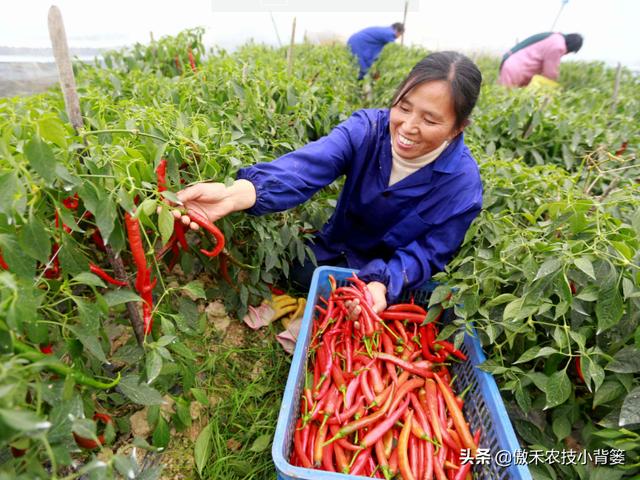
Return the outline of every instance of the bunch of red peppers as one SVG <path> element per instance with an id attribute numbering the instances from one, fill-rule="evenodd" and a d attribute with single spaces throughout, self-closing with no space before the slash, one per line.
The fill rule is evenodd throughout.
<path id="1" fill-rule="evenodd" d="M 377 315 L 371 307 L 371 298 L 366 284 L 353 275 L 350 285 L 338 287 L 333 279 L 330 298 L 321 298 L 323 305 L 315 306 L 318 314 L 314 322 L 307 376 L 301 399 L 300 416 L 297 422 L 290 462 L 297 466 L 378 478 L 457 480 L 470 480 L 472 462 L 463 462 L 463 448 L 474 457 L 480 438 L 480 429 L 473 435 L 462 411 L 463 401 L 451 388 L 452 377 L 447 367 L 448 361 L 465 361 L 467 356 L 448 342 L 436 341 L 437 333 L 435 322 L 423 325 L 428 312 L 414 303 L 394 305 Z M 358 299 L 361 313 L 355 320 L 347 302 Z"/>
<path id="2" fill-rule="evenodd" d="M 157 283 L 157 279 L 151 280 L 151 268 L 146 259 L 146 254 L 142 239 L 139 221 L 127 212 L 124 217 L 124 221 L 130 248 L 136 268 L 135 288 L 143 300 L 142 307 L 144 334 L 150 334 L 153 326 L 153 297 L 152 293 Z M 189 246 L 186 239 L 185 228 L 181 221 L 175 220 L 173 233 L 166 245 L 156 253 L 156 260 L 160 259 L 169 251 L 173 251 L 173 257 L 169 265 L 170 272 L 179 258 L 180 250 L 188 250 Z M 224 236 L 220 230 L 203 215 L 190 211 L 190 219 L 213 236 L 215 243 L 214 249 L 208 250 L 201 247 L 200 252 L 209 257 L 215 257 L 223 253 L 225 242 Z M 61 272 L 58 258 L 59 248 L 57 241 L 53 246 L 50 263 L 45 266 L 43 274 L 47 279 L 55 279 L 59 277 Z M 89 267 L 91 272 L 110 284 L 123 287 L 128 285 L 127 281 L 114 278 L 95 263 L 90 262 Z M 163 158 L 156 169 L 158 192 L 167 191 L 166 169 L 167 165 L 167 160 Z M 66 209 L 74 211 L 78 210 L 80 202 L 77 192 L 74 196 L 65 198 L 62 203 Z M 62 229 L 64 234 L 72 234 L 72 229 L 61 221 L 57 208 L 54 216 L 56 229 Z M 105 249 L 104 243 L 97 228 L 92 236 L 97 247 L 101 250 Z M 225 279 L 230 282 L 226 265 L 226 255 L 222 255 L 221 260 L 221 268 L 224 272 Z M 0 253 L 0 269 L 11 270 L 8 265 Z M 85 211 L 82 217 L 87 218 L 91 217 L 91 212 Z"/>

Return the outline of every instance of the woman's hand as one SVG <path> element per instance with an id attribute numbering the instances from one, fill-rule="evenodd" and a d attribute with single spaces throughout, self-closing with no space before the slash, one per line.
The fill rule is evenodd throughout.
<path id="1" fill-rule="evenodd" d="M 367 287 L 371 294 L 373 303 L 372 304 L 372 309 L 377 313 L 379 313 L 387 308 L 386 295 L 387 288 L 383 283 L 375 281 L 367 283 Z M 349 320 L 354 321 L 358 319 L 362 308 L 358 299 L 344 302 L 348 312 L 347 316 Z"/>
<path id="2" fill-rule="evenodd" d="M 382 283 L 377 281 L 367 283 L 367 287 L 371 293 L 373 301 L 373 310 L 377 313 L 381 312 L 387 308 L 386 294 L 387 290 L 386 286 Z"/>
<path id="3" fill-rule="evenodd" d="M 177 192 L 177 196 L 186 210 L 186 214 L 176 210 L 172 212 L 176 219 L 180 219 L 185 226 L 189 226 L 192 230 L 196 230 L 200 227 L 188 217 L 191 210 L 207 217 L 209 221 L 214 222 L 233 212 L 250 208 L 256 203 L 256 191 L 252 183 L 246 180 L 238 180 L 228 187 L 221 183 L 200 183 Z"/>

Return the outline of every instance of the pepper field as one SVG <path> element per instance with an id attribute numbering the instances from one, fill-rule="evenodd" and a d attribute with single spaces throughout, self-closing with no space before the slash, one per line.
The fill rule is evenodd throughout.
<path id="1" fill-rule="evenodd" d="M 209 234 L 190 232 L 163 256 L 158 253 L 174 236 L 174 222 L 164 203 L 185 185 L 206 180 L 232 182 L 239 167 L 273 159 L 326 134 L 358 108 L 388 106 L 396 86 L 426 51 L 389 44 L 371 71 L 380 73 L 366 96 L 357 80 L 357 66 L 344 46 L 295 45 L 293 71 L 289 74 L 285 50 L 249 44 L 232 53 L 205 50 L 198 29 L 105 55 L 103 64 L 74 64 L 84 126 L 78 133 L 69 124 L 60 88 L 38 95 L 0 100 L 0 478 L 139 478 L 275 479 L 270 449 L 290 360 L 274 338 L 283 329 L 279 322 L 254 332 L 238 320 L 270 294 L 269 284 L 287 285 L 288 265 L 311 252 L 304 244 L 330 215 L 340 189 L 340 180 L 295 209 L 258 218 L 237 212 L 216 223 L 227 239 L 224 254 L 210 259 L 200 251 L 217 245 Z M 640 477 L 640 134 L 640 79 L 623 69 L 617 83 L 615 70 L 598 63 L 563 62 L 559 90 L 507 90 L 496 84 L 498 58 L 476 57 L 484 78 L 481 96 L 464 139 L 481 166 L 485 203 L 454 260 L 437 276 L 436 300 L 458 316 L 440 335 L 460 343 L 466 322 L 474 322 L 488 358 L 482 368 L 494 375 L 522 446 L 529 450 L 623 451 L 623 461 L 606 465 L 530 464 L 534 479 L 615 479 Z M 133 248 L 124 217 L 128 211 L 143 242 L 140 252 Z M 128 285 L 116 286 L 100 277 L 96 265 Z M 166 159 L 166 191 L 155 171 Z M 140 316 L 144 295 L 151 298 L 152 310 Z M 113 271 L 113 258 L 122 259 L 123 272 Z M 146 318 L 150 334 L 140 335 Z"/>

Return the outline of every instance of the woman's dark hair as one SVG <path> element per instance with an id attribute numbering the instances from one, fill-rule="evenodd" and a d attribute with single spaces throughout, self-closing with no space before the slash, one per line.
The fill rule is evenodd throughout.
<path id="1" fill-rule="evenodd" d="M 405 30 L 403 23 L 397 22 L 395 23 L 394 23 L 390 26 L 399 34 L 403 34 Z"/>
<path id="2" fill-rule="evenodd" d="M 476 65 L 465 55 L 452 51 L 444 51 L 430 54 L 415 65 L 395 93 L 392 106 L 396 105 L 414 88 L 423 83 L 433 81 L 446 81 L 450 86 L 454 110 L 456 117 L 455 128 L 460 128 L 468 118 L 476 103 L 479 95 L 482 78 L 481 73 Z"/>
<path id="3" fill-rule="evenodd" d="M 567 51 L 568 52 L 578 52 L 582 46 L 583 42 L 583 38 L 581 34 L 573 33 L 571 34 L 566 34 L 564 35 Z"/>

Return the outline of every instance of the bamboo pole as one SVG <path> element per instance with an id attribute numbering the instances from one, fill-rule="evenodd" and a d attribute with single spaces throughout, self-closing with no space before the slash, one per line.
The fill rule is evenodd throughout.
<path id="1" fill-rule="evenodd" d="M 401 37 L 401 46 L 405 45 L 404 44 L 404 41 L 406 29 L 406 21 L 408 9 L 408 0 L 405 0 L 404 13 L 403 18 L 403 22 L 402 22 L 405 29 Z"/>
<path id="2" fill-rule="evenodd" d="M 80 104 L 68 48 L 67 38 L 61 13 L 58 7 L 54 5 L 49 8 L 48 21 L 49 32 L 62 90 L 66 109 L 69 119 L 75 130 L 79 132 L 84 125 L 80 108 Z M 138 343 L 142 345 L 144 338 L 144 327 L 136 302 L 127 302 L 128 315 Z M 122 259 L 113 252 L 111 245 L 105 245 L 108 259 L 117 279 L 128 283 L 124 266 Z"/>
<path id="3" fill-rule="evenodd" d="M 273 15 L 271 11 L 269 12 L 273 28 L 274 28 L 278 43 L 279 47 L 283 47 L 282 43 L 277 26 Z"/>
<path id="4" fill-rule="evenodd" d="M 72 125 L 77 132 L 82 128 L 83 124 L 74 76 L 70 58 L 66 34 L 61 13 L 58 7 L 54 5 L 50 7 L 48 15 L 48 25 L 50 38 L 57 67 L 59 79 L 65 103 L 67 114 Z"/>
<path id="5" fill-rule="evenodd" d="M 565 6 L 568 2 L 568 0 L 561 0 L 561 6 L 553 22 L 550 30 L 553 31 L 560 16 Z"/>
<path id="6" fill-rule="evenodd" d="M 287 54 L 288 70 L 288 74 L 291 75 L 293 71 L 293 52 L 295 40 L 296 21 L 296 17 L 294 17 L 292 26 L 292 30 L 290 43 L 289 48 Z"/>

